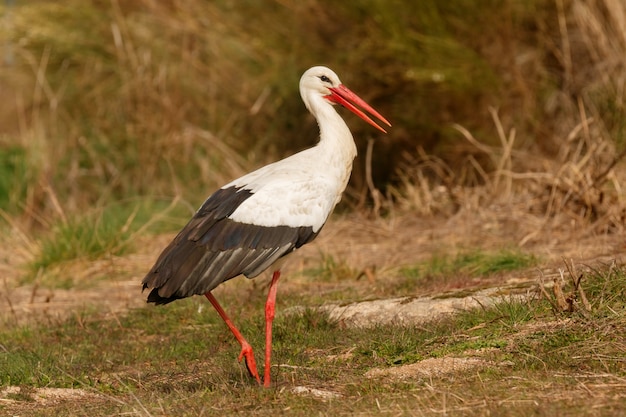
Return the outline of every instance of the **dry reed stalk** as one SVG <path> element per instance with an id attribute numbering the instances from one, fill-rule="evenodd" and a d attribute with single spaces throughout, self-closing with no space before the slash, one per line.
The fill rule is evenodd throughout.
<path id="1" fill-rule="evenodd" d="M 500 147 L 489 146 L 476 139 L 470 131 L 459 125 L 453 125 L 471 145 L 488 156 L 495 168 L 489 173 L 472 157 L 468 158 L 468 163 L 483 180 L 483 185 L 471 187 L 458 183 L 451 185 L 458 177 L 445 183 L 458 209 L 483 210 L 494 204 L 508 209 L 510 219 L 515 214 L 516 218 L 528 217 L 528 224 L 536 224 L 537 230 L 526 230 L 520 241 L 521 245 L 531 239 L 537 239 L 554 227 L 576 228 L 579 232 L 583 230 L 622 230 L 626 213 L 625 197 L 620 194 L 621 186 L 614 169 L 626 154 L 626 150 L 614 157 L 614 144 L 594 128 L 594 118 L 589 117 L 580 102 L 579 116 L 581 121 L 570 130 L 562 144 L 560 159 L 553 159 L 515 149 L 515 129 L 511 129 L 507 135 L 495 108 L 490 110 L 500 143 Z M 432 213 L 426 207 L 436 207 L 442 203 L 435 200 L 444 196 L 424 188 L 425 184 L 434 188 L 424 170 L 425 164 L 413 161 L 413 170 L 404 169 L 412 174 L 404 177 L 404 190 L 395 196 L 402 195 L 409 202 L 406 207 L 422 207 L 422 214 Z M 542 166 L 545 170 L 527 170 L 531 159 L 534 166 Z M 535 222 L 529 220 L 533 213 L 541 213 L 542 218 Z M 499 217 L 499 222 L 507 222 L 507 217 Z"/>

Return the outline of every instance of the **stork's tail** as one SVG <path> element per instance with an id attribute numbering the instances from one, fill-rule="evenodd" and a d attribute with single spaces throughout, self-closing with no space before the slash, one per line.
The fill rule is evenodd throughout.
<path id="1" fill-rule="evenodd" d="M 154 289 L 153 288 L 148 296 L 147 301 L 149 303 L 153 303 L 157 305 L 164 305 L 179 299 L 185 298 L 185 297 L 173 295 L 169 297 L 163 297 L 159 295 L 158 290 L 159 289 L 155 288 Z M 146 286 L 144 286 L 145 290 Z"/>

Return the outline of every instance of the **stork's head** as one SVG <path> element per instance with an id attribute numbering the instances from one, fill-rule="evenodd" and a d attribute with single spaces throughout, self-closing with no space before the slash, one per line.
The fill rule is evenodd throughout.
<path id="1" fill-rule="evenodd" d="M 310 95 L 321 97 L 331 104 L 339 104 L 350 110 L 368 123 L 385 133 L 387 132 L 361 110 L 355 106 L 357 106 L 368 112 L 382 122 L 389 126 L 392 126 L 386 119 L 353 92 L 343 85 L 336 74 L 328 68 L 323 66 L 316 66 L 307 70 L 302 76 L 300 80 L 300 91 L 304 102 L 309 111 L 315 113 L 313 102 L 314 100 Z"/>
<path id="2" fill-rule="evenodd" d="M 341 85 L 341 81 L 335 72 L 328 68 L 323 66 L 316 66 L 307 70 L 302 76 L 300 82 L 300 88 L 303 89 L 319 92 L 323 97 L 331 94 L 330 88 L 335 88 Z"/>

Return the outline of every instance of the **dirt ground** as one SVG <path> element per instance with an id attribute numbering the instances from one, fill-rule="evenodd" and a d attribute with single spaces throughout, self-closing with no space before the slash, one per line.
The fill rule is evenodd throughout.
<path id="1" fill-rule="evenodd" d="M 281 282 L 282 291 L 293 290 L 307 292 L 306 285 L 297 273 L 321 263 L 324 256 L 330 256 L 370 280 L 371 294 L 363 294 L 365 299 L 376 298 L 376 289 L 398 277 L 400 268 L 428 260 L 435 255 L 453 255 L 458 252 L 473 250 L 489 251 L 505 248 L 519 248 L 538 257 L 541 264 L 538 269 L 547 274 L 553 273 L 567 260 L 579 265 L 621 258 L 626 252 L 626 242 L 620 234 L 598 234 L 590 226 L 578 227 L 574 224 L 552 223 L 530 216 L 512 216 L 506 207 L 493 206 L 488 210 L 463 210 L 451 218 L 419 217 L 406 214 L 387 218 L 372 219 L 356 214 L 332 218 L 315 241 L 286 258 L 282 268 L 284 278 Z M 134 243 L 135 251 L 128 255 L 91 261 L 81 260 L 60 266 L 47 273 L 59 276 L 66 288 L 49 288 L 37 278 L 34 283 L 23 284 L 24 265 L 37 249 L 17 232 L 0 240 L 0 275 L 0 319 L 5 322 L 22 323 L 28 320 L 58 319 L 85 308 L 115 315 L 145 305 L 145 294 L 141 293 L 140 282 L 160 252 L 174 235 L 144 236 Z M 448 283 L 459 288 L 500 284 L 508 279 L 532 281 L 539 277 L 539 270 L 512 273 L 509 277 L 499 276 L 494 283 L 489 280 Z M 226 287 L 249 287 L 251 282 L 238 278 L 217 289 L 218 293 Z M 254 281 L 268 280 L 269 276 L 265 273 Z M 441 287 L 441 292 L 452 288 Z"/>

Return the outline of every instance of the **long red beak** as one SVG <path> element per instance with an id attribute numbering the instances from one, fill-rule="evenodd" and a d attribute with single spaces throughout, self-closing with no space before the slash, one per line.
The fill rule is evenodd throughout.
<path id="1" fill-rule="evenodd" d="M 387 132 L 366 114 L 355 106 L 358 106 L 369 113 L 388 126 L 391 127 L 391 123 L 388 121 L 368 104 L 362 99 L 342 84 L 337 87 L 330 87 L 331 94 L 325 97 L 332 102 L 342 105 L 357 115 L 365 121 L 379 130 L 387 134 Z"/>

